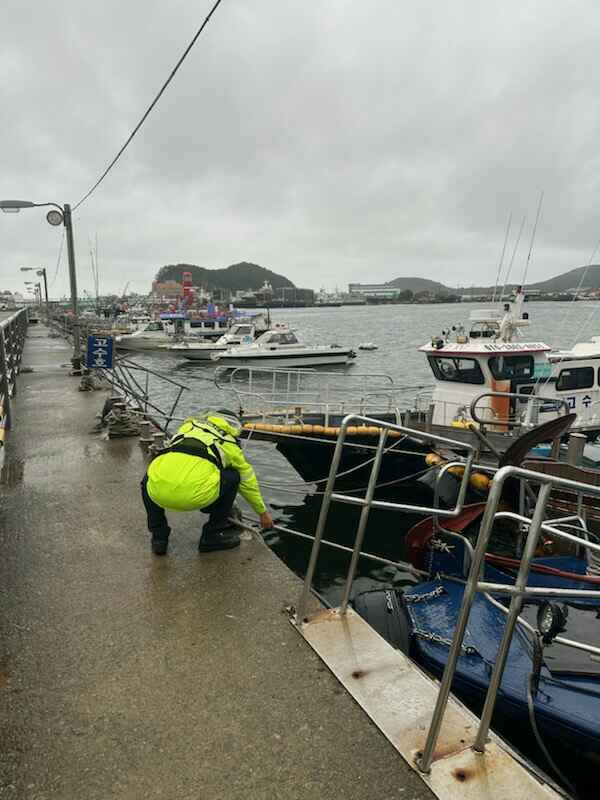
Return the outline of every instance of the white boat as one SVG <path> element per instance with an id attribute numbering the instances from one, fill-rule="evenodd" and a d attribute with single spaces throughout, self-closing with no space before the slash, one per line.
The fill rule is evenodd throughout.
<path id="1" fill-rule="evenodd" d="M 329 293 L 322 287 L 319 292 L 315 297 L 314 304 L 317 307 L 341 307 L 342 303 L 342 299 L 338 292 L 333 293 Z"/>
<path id="2" fill-rule="evenodd" d="M 378 349 L 378 345 L 375 344 L 371 342 L 365 342 L 367 343 L 362 343 L 358 345 L 358 349 L 360 350 L 367 351 L 374 351 Z"/>
<path id="3" fill-rule="evenodd" d="M 251 344 L 229 348 L 225 353 L 215 353 L 211 358 L 224 366 L 261 365 L 278 367 L 311 367 L 336 364 L 348 364 L 356 355 L 351 348 L 338 345 L 306 345 L 300 342 L 286 324 L 276 324 Z"/>
<path id="4" fill-rule="evenodd" d="M 168 351 L 173 344 L 179 340 L 186 338 L 208 341 L 219 338 L 228 330 L 230 323 L 230 318 L 223 316 L 211 316 L 196 318 L 192 318 L 180 313 L 161 314 L 160 320 L 152 321 L 142 329 L 129 334 L 116 337 L 117 349 L 137 351 L 141 350 Z"/>
<path id="5" fill-rule="evenodd" d="M 173 335 L 166 330 L 163 321 L 152 321 L 143 328 L 132 333 L 119 336 L 116 337 L 116 345 L 118 350 L 147 351 L 168 350 L 169 346 L 173 344 Z"/>
<path id="6" fill-rule="evenodd" d="M 213 355 L 223 353 L 233 346 L 250 344 L 268 329 L 268 323 L 263 315 L 258 315 L 251 320 L 235 323 L 227 332 L 214 342 L 193 341 L 189 338 L 170 346 L 169 349 L 173 354 L 182 356 L 189 360 L 195 360 L 210 361 Z"/>
<path id="7" fill-rule="evenodd" d="M 517 337 L 529 323 L 528 315 L 522 312 L 522 298 L 518 297 L 513 309 L 507 306 L 501 311 L 495 309 L 471 313 L 471 330 L 456 325 L 420 348 L 427 358 L 435 380 L 432 394 L 426 401 L 430 409 L 432 426 L 453 427 L 483 426 L 494 431 L 508 434 L 519 419 L 530 425 L 543 423 L 567 411 L 576 414 L 573 429 L 586 434 L 588 438 L 600 432 L 600 337 L 592 337 L 591 341 L 577 344 L 569 351 L 558 351 L 541 341 L 517 341 Z"/>

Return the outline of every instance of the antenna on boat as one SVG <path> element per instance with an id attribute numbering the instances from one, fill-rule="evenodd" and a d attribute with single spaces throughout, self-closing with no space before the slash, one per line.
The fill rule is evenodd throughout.
<path id="1" fill-rule="evenodd" d="M 519 231 L 514 247 L 511 259 L 509 263 L 502 290 L 499 297 L 499 301 L 501 301 L 509 278 L 516 255 L 522 234 L 526 220 L 525 215 L 523 217 Z"/>
<path id="2" fill-rule="evenodd" d="M 536 217 L 533 229 L 528 253 L 522 280 L 522 286 L 525 287 L 526 280 L 531 258 L 534 243 L 539 220 L 544 196 L 544 191 L 542 190 L 540 194 Z"/>
<path id="3" fill-rule="evenodd" d="M 498 269 L 492 298 L 492 302 L 495 302 L 496 294 L 497 290 L 504 259 L 506 249 L 511 226 L 512 220 L 512 210 L 509 214 L 507 226 L 504 239 L 504 242 L 498 267 Z"/>

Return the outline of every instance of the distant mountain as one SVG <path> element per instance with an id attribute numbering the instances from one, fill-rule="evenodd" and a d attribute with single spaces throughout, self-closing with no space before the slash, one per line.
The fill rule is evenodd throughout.
<path id="1" fill-rule="evenodd" d="M 581 281 L 581 289 L 592 288 L 600 288 L 600 265 L 589 265 L 576 268 L 548 280 L 529 285 L 529 288 L 538 289 L 544 292 L 564 292 L 570 289 L 578 287 Z"/>
<path id="2" fill-rule="evenodd" d="M 562 293 L 578 287 L 581 281 L 581 290 L 600 288 L 600 265 L 591 265 L 587 267 L 582 266 L 540 282 L 527 284 L 527 288 L 539 290 L 543 293 Z M 427 291 L 433 294 L 456 294 L 456 288 L 449 288 L 440 283 L 427 279 L 415 277 L 406 277 L 389 281 L 389 284 L 401 290 L 409 289 L 414 292 Z M 463 289 L 463 293 L 482 293 L 493 292 L 494 286 L 473 286 Z M 512 282 L 506 285 L 505 290 L 513 290 L 519 285 Z"/>
<path id="3" fill-rule="evenodd" d="M 247 262 L 241 262 L 222 269 L 211 269 L 188 264 L 167 265 L 160 268 L 156 276 L 156 280 L 161 282 L 171 280 L 182 282 L 182 273 L 187 271 L 192 273 L 193 284 L 208 289 L 227 289 L 234 290 L 238 289 L 257 290 L 261 288 L 265 281 L 269 282 L 274 289 L 286 287 L 294 287 L 293 283 L 285 277 L 259 265 Z"/>
<path id="4" fill-rule="evenodd" d="M 409 290 L 414 293 L 424 291 L 430 292 L 432 294 L 452 294 L 455 290 L 450 289 L 438 282 L 424 278 L 414 277 L 399 277 L 386 283 L 389 285 L 398 288 L 400 291 Z"/>

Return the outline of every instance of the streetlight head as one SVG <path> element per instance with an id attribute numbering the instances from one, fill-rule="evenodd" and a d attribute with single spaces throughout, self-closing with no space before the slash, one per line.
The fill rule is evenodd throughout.
<path id="1" fill-rule="evenodd" d="M 63 224 L 63 215 L 59 210 L 53 209 L 47 213 L 46 218 L 49 224 L 56 226 Z"/>
<path id="2" fill-rule="evenodd" d="M 5 213 L 18 213 L 21 209 L 26 208 L 34 207 L 36 204 L 30 201 L 10 200 L 0 201 L 0 209 Z"/>

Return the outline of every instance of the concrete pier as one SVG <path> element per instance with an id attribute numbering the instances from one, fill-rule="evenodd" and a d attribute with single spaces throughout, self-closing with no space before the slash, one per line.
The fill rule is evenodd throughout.
<path id="1" fill-rule="evenodd" d="M 68 376 L 70 349 L 61 340 L 49 338 L 44 327 L 31 326 L 23 363 L 34 371 L 21 376 L 1 479 L 0 510 L 0 730 L 0 797 L 4 800 L 104 800 L 108 798 L 221 799 L 344 800 L 434 797 L 289 623 L 285 608 L 296 601 L 300 583 L 261 541 L 247 540 L 235 551 L 200 555 L 196 550 L 201 521 L 199 514 L 171 515 L 172 546 L 166 559 L 151 556 L 139 488 L 145 460 L 136 439 L 109 440 L 92 429 L 105 394 L 77 392 L 77 380 Z"/>

